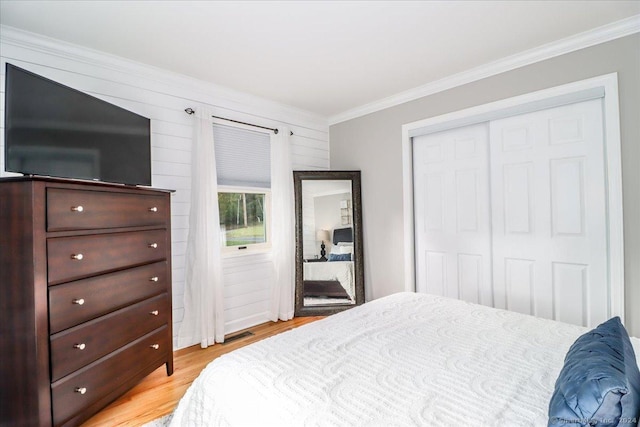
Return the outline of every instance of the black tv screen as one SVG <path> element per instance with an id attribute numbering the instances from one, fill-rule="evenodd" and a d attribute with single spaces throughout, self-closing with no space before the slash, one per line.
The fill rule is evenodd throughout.
<path id="1" fill-rule="evenodd" d="M 6 70 L 5 99 L 5 171 L 31 175 L 60 177 L 147 186 L 151 186 L 150 119 L 144 117 L 84 93 L 7 63 Z"/>

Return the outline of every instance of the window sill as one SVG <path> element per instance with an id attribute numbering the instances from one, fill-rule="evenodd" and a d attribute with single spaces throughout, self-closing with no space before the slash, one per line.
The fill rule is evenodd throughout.
<path id="1" fill-rule="evenodd" d="M 243 257 L 255 255 L 260 255 L 271 254 L 271 247 L 265 247 L 267 248 L 253 249 L 240 250 L 232 251 L 222 251 L 220 256 L 224 259 L 231 258 Z"/>

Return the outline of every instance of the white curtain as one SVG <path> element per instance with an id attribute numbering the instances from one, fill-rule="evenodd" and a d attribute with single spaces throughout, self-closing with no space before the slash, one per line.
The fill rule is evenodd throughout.
<path id="1" fill-rule="evenodd" d="M 210 111 L 200 106 L 194 116 L 194 132 L 192 150 L 191 205 L 189 219 L 189 230 L 186 253 L 186 279 L 184 299 L 184 317 L 179 331 L 178 344 L 180 348 L 199 343 L 203 349 L 215 343 L 224 341 L 223 283 L 217 187 L 217 179 L 212 121 Z"/>
<path id="2" fill-rule="evenodd" d="M 290 130 L 285 127 L 279 127 L 279 133 L 272 136 L 271 145 L 271 194 L 272 199 L 271 232 L 272 251 L 274 270 L 273 284 L 271 292 L 270 320 L 275 321 L 292 319 L 294 314 L 294 285 L 295 281 L 294 260 L 295 256 L 294 207 L 294 196 L 290 139 Z"/>

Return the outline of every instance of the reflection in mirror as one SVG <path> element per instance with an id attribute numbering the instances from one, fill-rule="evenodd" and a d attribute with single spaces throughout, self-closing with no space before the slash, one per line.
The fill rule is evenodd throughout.
<path id="1" fill-rule="evenodd" d="M 360 198 L 360 187 L 359 172 L 322 171 L 307 172 L 295 171 L 294 176 L 296 192 L 297 235 L 296 292 L 296 315 L 330 313 L 348 308 L 364 301 L 362 262 Z"/>
<path id="2" fill-rule="evenodd" d="M 304 256 L 303 273 L 304 305 L 345 304 L 355 304 L 355 292 L 353 268 L 353 234 L 351 226 L 352 221 L 350 212 L 344 215 L 341 206 L 351 205 L 352 193 L 350 180 L 303 180 L 302 185 L 303 241 Z"/>

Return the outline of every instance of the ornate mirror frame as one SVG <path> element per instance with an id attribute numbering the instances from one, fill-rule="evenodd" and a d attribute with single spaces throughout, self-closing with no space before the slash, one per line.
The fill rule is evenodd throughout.
<path id="1" fill-rule="evenodd" d="M 293 171 L 295 198 L 296 231 L 295 282 L 295 316 L 306 316 L 327 315 L 342 311 L 363 304 L 365 300 L 364 289 L 364 276 L 362 218 L 361 189 L 361 178 L 360 171 Z M 355 291 L 355 303 L 344 304 L 304 305 L 304 268 L 303 235 L 304 229 L 303 224 L 303 182 L 312 180 L 347 180 L 351 182 L 353 243 L 353 252 Z"/>

